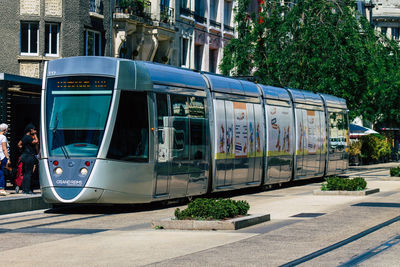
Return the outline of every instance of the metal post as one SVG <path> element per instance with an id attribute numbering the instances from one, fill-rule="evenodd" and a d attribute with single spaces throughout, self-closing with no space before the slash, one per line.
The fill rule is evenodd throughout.
<path id="1" fill-rule="evenodd" d="M 372 12 L 373 14 L 373 9 L 375 6 L 375 2 L 374 4 L 373 0 L 369 0 L 371 1 L 365 3 L 365 9 L 366 7 L 369 11 L 369 19 L 371 27 L 375 28 L 374 27 L 373 19 Z"/>
<path id="2" fill-rule="evenodd" d="M 5 123 L 7 120 L 7 99 L 8 83 L 5 81 L 0 81 L 0 123 Z"/>
<path id="3" fill-rule="evenodd" d="M 116 0 L 109 0 L 110 2 L 110 21 L 109 30 L 110 32 L 109 37 L 110 53 L 109 57 L 113 57 L 113 32 L 112 34 L 113 28 L 113 2 Z"/>

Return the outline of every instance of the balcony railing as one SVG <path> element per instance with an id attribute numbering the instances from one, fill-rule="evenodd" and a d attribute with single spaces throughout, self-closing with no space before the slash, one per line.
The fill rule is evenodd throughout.
<path id="1" fill-rule="evenodd" d="M 228 31 L 234 32 L 234 28 L 228 25 L 224 24 L 224 29 Z"/>
<path id="2" fill-rule="evenodd" d="M 160 21 L 164 23 L 171 24 L 175 23 L 174 22 L 174 8 L 168 7 L 170 6 L 160 5 Z"/>
<path id="3" fill-rule="evenodd" d="M 133 17 L 138 17 L 151 21 L 151 2 L 149 1 L 133 0 L 117 0 L 116 5 L 114 12 L 115 13 L 119 13 L 126 14 Z"/>
<path id="4" fill-rule="evenodd" d="M 185 7 L 181 7 L 180 10 L 180 14 L 188 17 L 194 17 L 194 11 L 191 10 Z"/>
<path id="5" fill-rule="evenodd" d="M 100 14 L 103 14 L 103 5 L 101 1 L 99 0 L 90 0 L 89 5 L 89 11 L 92 12 Z"/>
<path id="6" fill-rule="evenodd" d="M 205 24 L 207 22 L 205 17 L 204 17 L 201 15 L 194 13 L 194 17 L 196 21 L 197 22 Z"/>
<path id="7" fill-rule="evenodd" d="M 215 21 L 210 19 L 210 25 L 213 27 L 217 28 L 221 28 L 221 23 Z"/>

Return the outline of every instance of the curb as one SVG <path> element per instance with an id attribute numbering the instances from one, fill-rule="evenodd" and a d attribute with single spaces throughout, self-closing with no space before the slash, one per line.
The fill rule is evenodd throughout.
<path id="1" fill-rule="evenodd" d="M 378 188 L 374 188 L 376 189 L 368 189 L 360 191 L 339 191 L 341 190 L 333 191 L 323 191 L 319 189 L 314 190 L 313 193 L 315 195 L 339 195 L 358 196 L 364 196 L 379 192 L 381 190 Z"/>
<path id="2" fill-rule="evenodd" d="M 265 222 L 270 220 L 270 214 L 257 214 L 233 219 L 217 221 L 210 221 L 188 220 L 176 220 L 169 218 L 156 221 L 152 221 L 152 228 L 172 229 L 181 230 L 235 230 L 251 226 L 257 224 Z"/>
<path id="3" fill-rule="evenodd" d="M 400 177 L 396 177 L 391 176 L 387 177 L 384 177 L 380 178 L 380 180 L 385 181 L 400 181 Z"/>
<path id="4" fill-rule="evenodd" d="M 26 196 L 10 197 L 3 199 L 0 200 L 0 214 L 7 214 L 28 211 L 37 210 L 42 209 L 51 208 L 51 204 L 45 203 L 41 195 L 36 195 L 38 196 Z"/>

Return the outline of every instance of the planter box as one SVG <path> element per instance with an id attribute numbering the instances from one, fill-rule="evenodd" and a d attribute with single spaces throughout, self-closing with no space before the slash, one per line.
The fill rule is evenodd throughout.
<path id="1" fill-rule="evenodd" d="M 315 195 L 339 195 L 358 196 L 363 196 L 379 192 L 380 191 L 379 188 L 374 188 L 376 189 L 367 189 L 360 191 L 323 191 L 319 189 L 314 190 L 313 193 Z"/>
<path id="2" fill-rule="evenodd" d="M 270 214 L 260 214 L 256 215 L 251 215 L 233 219 L 216 221 L 210 221 L 188 220 L 175 220 L 170 218 L 152 222 L 152 228 L 161 227 L 159 228 L 168 229 L 191 230 L 235 230 L 265 222 L 270 220 Z"/>

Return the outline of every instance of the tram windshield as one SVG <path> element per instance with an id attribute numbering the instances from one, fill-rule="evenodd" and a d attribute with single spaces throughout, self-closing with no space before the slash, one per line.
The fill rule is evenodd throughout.
<path id="1" fill-rule="evenodd" d="M 46 117 L 49 156 L 80 157 L 94 157 L 97 155 L 104 133 L 107 118 L 109 111 L 115 79 L 103 77 L 73 76 L 69 77 L 49 78 L 47 82 Z"/>

